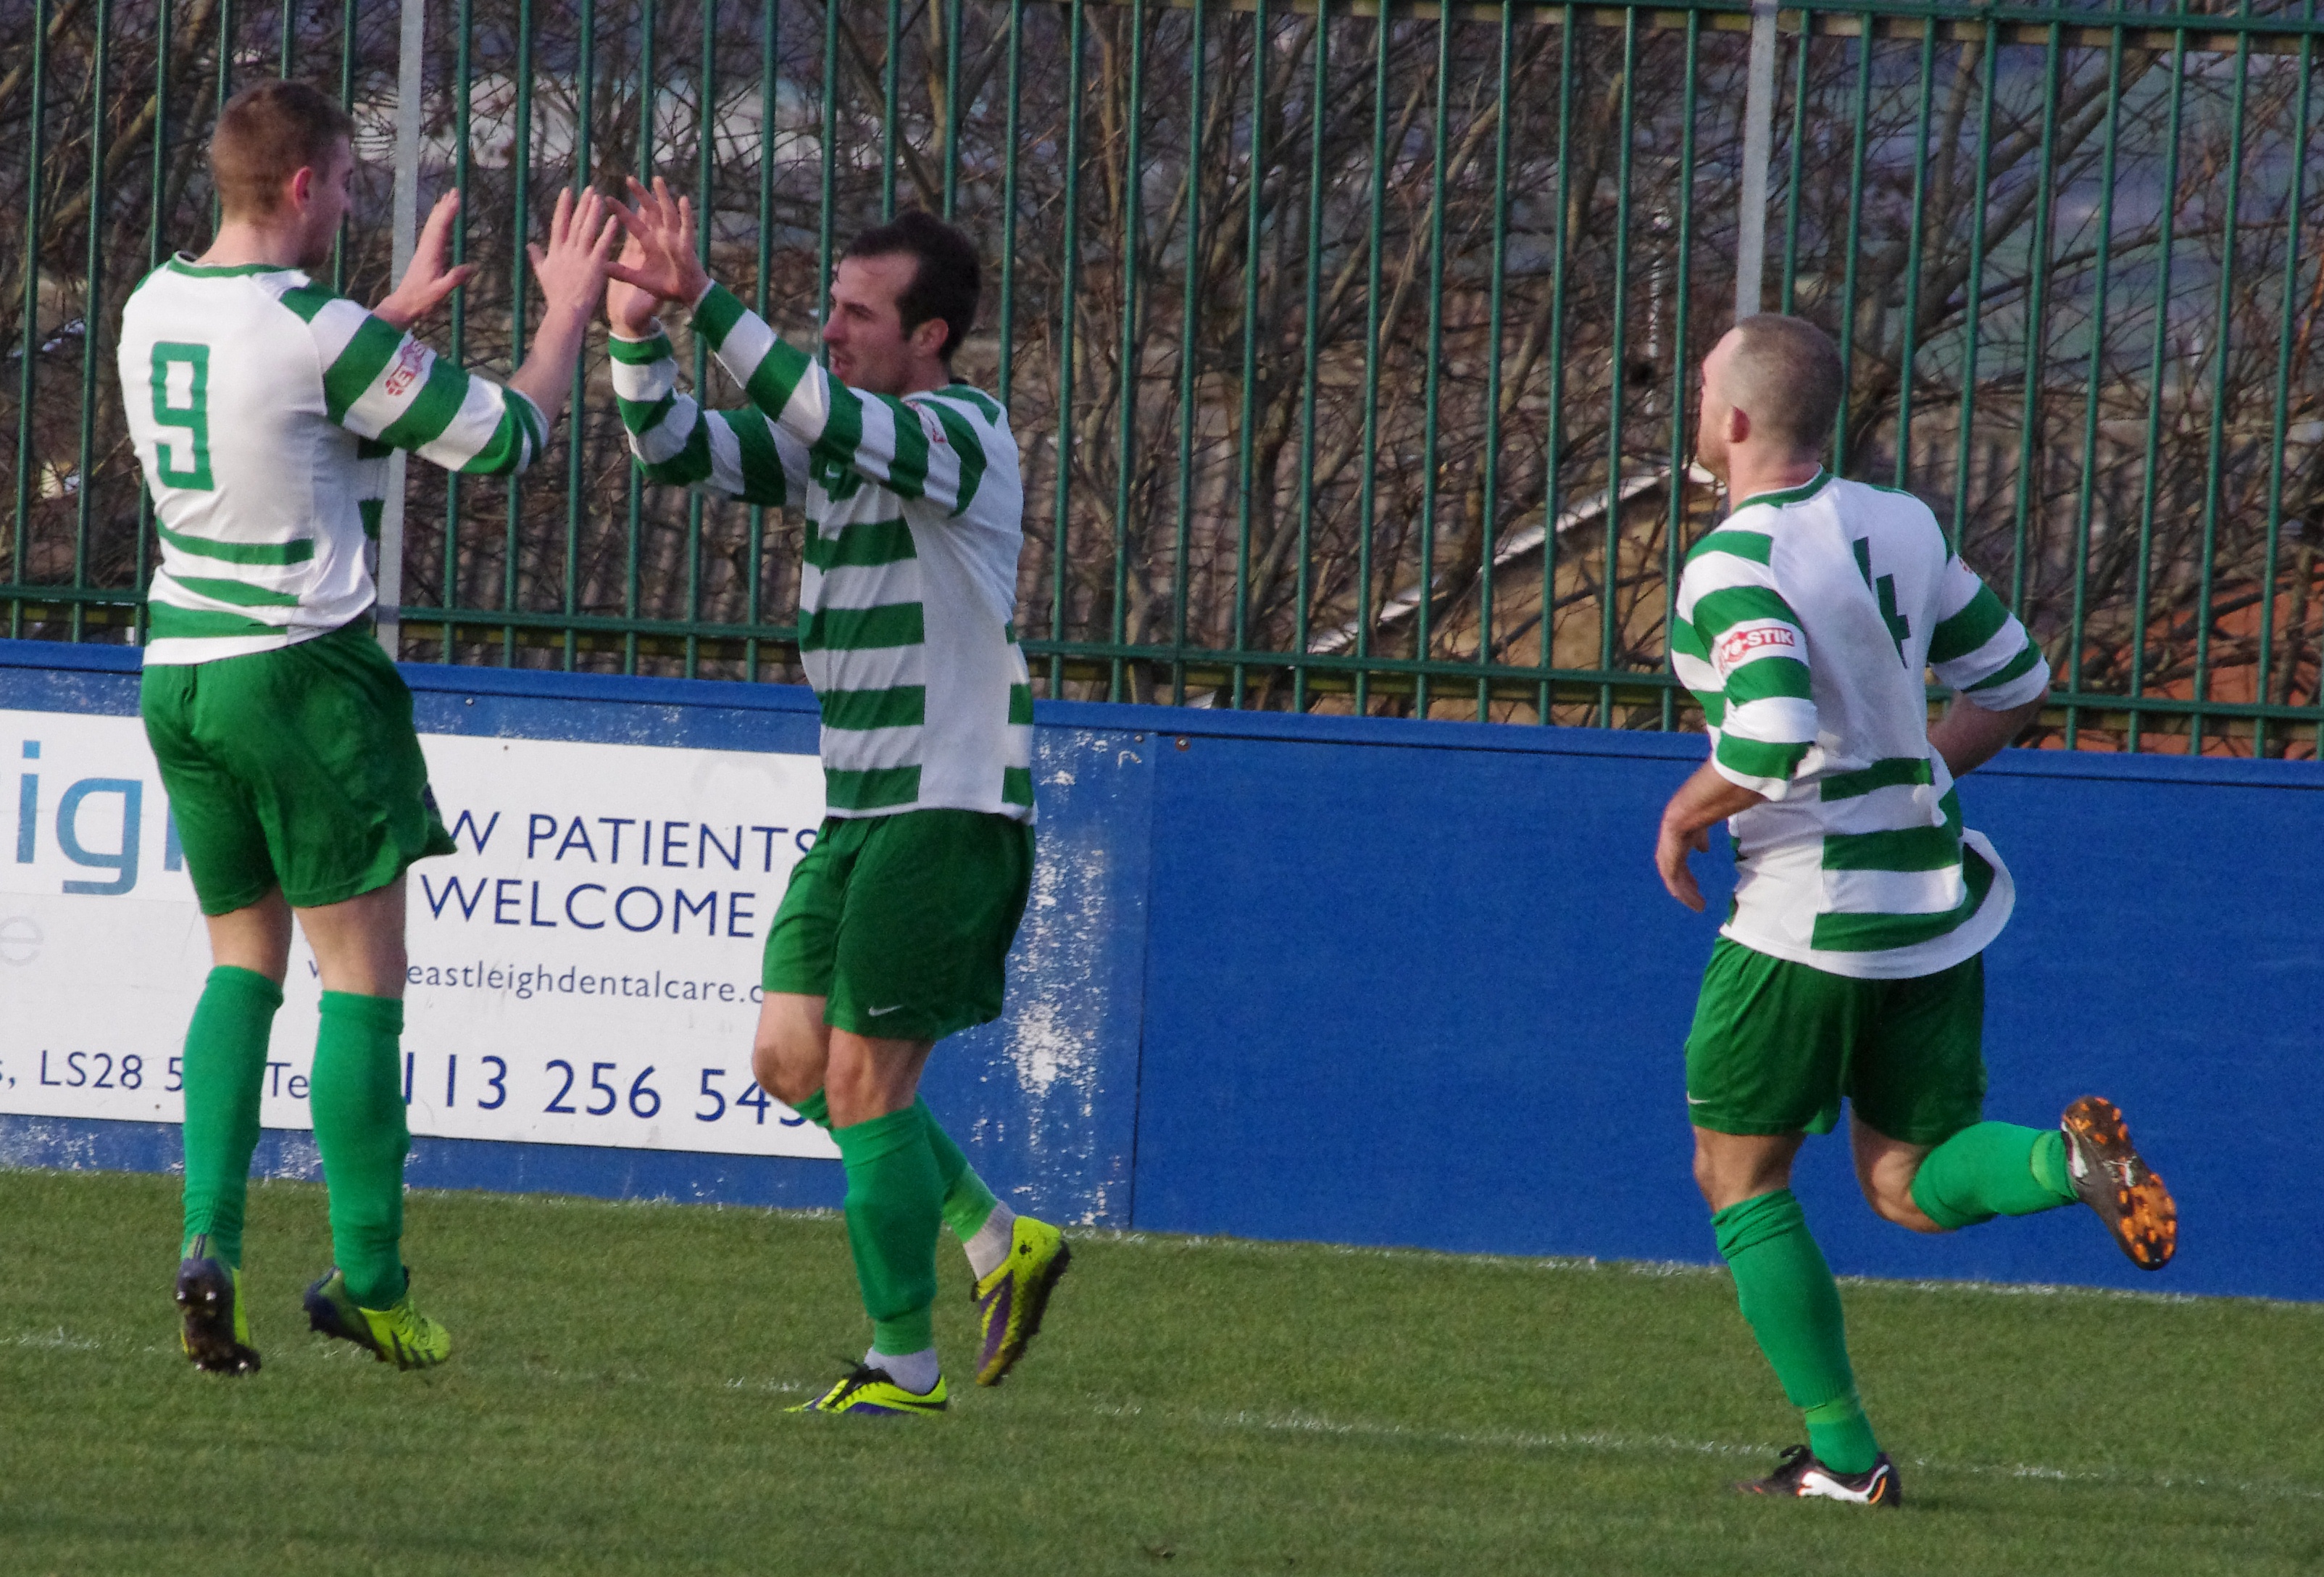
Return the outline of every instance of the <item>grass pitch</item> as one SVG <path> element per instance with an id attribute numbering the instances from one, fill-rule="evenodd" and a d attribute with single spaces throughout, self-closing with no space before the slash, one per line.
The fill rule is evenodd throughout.
<path id="1" fill-rule="evenodd" d="M 448 1323 L 456 1349 L 447 1369 L 405 1376 L 305 1332 L 298 1293 L 328 1259 L 321 1191 L 278 1183 L 254 1190 L 246 1277 L 264 1372 L 238 1381 L 198 1375 L 178 1356 L 170 1304 L 178 1187 L 167 1177 L 0 1172 L 0 1571 L 14 1572 L 650 1573 L 691 1572 L 1704 1572 L 2290 1573 L 2324 1570 L 2324 1306 L 1864 1282 L 1846 1287 L 1858 1366 L 1877 1425 L 1902 1463 L 1907 1506 L 1897 1514 L 1728 1496 L 1726 1480 L 1763 1471 L 1798 1431 L 1717 1272 L 1085 1233 L 1032 1354 L 1002 1388 L 960 1384 L 948 1418 L 875 1425 L 786 1415 L 863 1343 L 841 1224 L 826 1215 L 432 1193 L 411 1196 L 407 1233 L 423 1305 Z M 959 1369 L 973 1347 L 964 1264 L 945 1249 L 938 1341 Z"/>

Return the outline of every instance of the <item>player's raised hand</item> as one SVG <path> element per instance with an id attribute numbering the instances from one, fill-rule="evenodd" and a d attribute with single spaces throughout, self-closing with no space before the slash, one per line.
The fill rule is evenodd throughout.
<path id="1" fill-rule="evenodd" d="M 540 324 L 526 363 L 511 376 L 508 386 L 525 394 L 552 420 L 560 409 L 577 364 L 588 321 L 601 299 L 613 250 L 621 232 L 604 198 L 592 189 L 576 199 L 569 189 L 560 193 L 552 216 L 547 245 L 527 245 L 533 273 L 541 283 L 546 300 Z"/>
<path id="2" fill-rule="evenodd" d="M 615 263 L 608 268 L 605 303 L 608 320 L 621 335 L 632 338 L 644 338 L 653 327 L 659 301 L 654 291 L 628 282 L 625 275 L 638 272 L 646 261 L 644 245 L 632 232 L 628 236 Z"/>
<path id="3" fill-rule="evenodd" d="M 634 206 L 613 205 L 638 255 L 634 264 L 626 248 L 622 261 L 608 270 L 612 276 L 659 300 L 673 300 L 690 306 L 699 300 L 712 282 L 697 256 L 698 232 L 690 200 L 672 195 L 665 180 L 657 176 L 650 189 L 632 177 L 629 184 Z"/>
<path id="4" fill-rule="evenodd" d="M 586 318 L 598 298 L 614 244 L 621 234 L 606 199 L 593 189 L 584 192 L 576 203 L 570 189 L 561 191 L 552 215 L 548 245 L 529 244 L 527 250 L 533 272 L 542 286 L 550 308 L 580 309 Z"/>
<path id="5" fill-rule="evenodd" d="M 445 265 L 453 229 L 462 202 L 458 191 L 447 192 L 434 204 L 420 235 L 410 263 L 399 285 L 373 309 L 374 314 L 399 329 L 408 329 L 426 318 L 476 272 L 475 264 L 463 264 L 447 269 Z"/>

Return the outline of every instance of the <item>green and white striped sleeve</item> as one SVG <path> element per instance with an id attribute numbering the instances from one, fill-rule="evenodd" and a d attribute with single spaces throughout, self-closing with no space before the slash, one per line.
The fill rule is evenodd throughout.
<path id="1" fill-rule="evenodd" d="M 924 499 L 954 518 L 970 510 L 988 467 L 983 432 L 997 417 L 958 391 L 899 399 L 859 392 L 834 379 L 816 360 L 786 343 L 724 288 L 715 284 L 695 309 L 694 326 L 760 411 L 781 431 L 808 447 L 813 461 L 854 472 L 906 499 Z"/>
<path id="2" fill-rule="evenodd" d="M 1805 637 L 1796 614 L 1777 589 L 1769 565 L 1772 540 L 1764 533 L 1725 528 L 1706 537 L 1692 550 L 1683 576 L 1671 641 L 1674 670 L 1702 705 L 1713 739 L 1712 763 L 1722 776 L 1772 800 L 1784 798 L 1817 737 L 1818 717 L 1812 696 Z"/>
<path id="3" fill-rule="evenodd" d="M 310 283 L 287 288 L 278 300 L 304 322 L 318 348 L 327 418 L 372 443 L 410 451 L 447 469 L 471 475 L 514 475 L 527 469 L 545 446 L 547 423 L 530 398 L 438 357 L 427 346 L 350 301 Z"/>
<path id="4" fill-rule="evenodd" d="M 2023 625 L 1956 555 L 1946 562 L 1940 600 L 1940 620 L 1931 638 L 1927 659 L 1940 680 L 1978 706 L 1988 711 L 2007 711 L 2046 695 L 2052 674 L 2045 659 Z"/>
<path id="5" fill-rule="evenodd" d="M 677 389 L 678 368 L 671 343 L 664 334 L 647 339 L 610 338 L 612 377 L 619 410 L 638 466 L 654 482 L 712 492 L 770 508 L 801 503 L 805 494 L 807 447 L 756 410 L 709 411 Z"/>

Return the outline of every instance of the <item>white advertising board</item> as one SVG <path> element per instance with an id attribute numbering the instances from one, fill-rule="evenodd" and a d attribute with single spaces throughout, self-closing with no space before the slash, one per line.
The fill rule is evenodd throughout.
<path id="1" fill-rule="evenodd" d="M 793 864 L 811 844 L 824 807 L 821 772 L 813 755 L 424 734 L 432 787 L 460 849 L 410 870 L 405 1074 L 410 1125 L 414 1135 L 738 1154 L 835 1157 L 828 1137 L 757 1090 L 749 1072 L 763 938 Z M 132 718 L 0 709 L 0 1112 L 154 1121 L 181 1121 L 178 1052 L 209 964 L 207 938 L 141 723 Z M 320 992 L 310 954 L 294 942 L 284 1006 L 275 1021 L 260 1114 L 265 1127 L 311 1129 L 306 1097 Z"/>

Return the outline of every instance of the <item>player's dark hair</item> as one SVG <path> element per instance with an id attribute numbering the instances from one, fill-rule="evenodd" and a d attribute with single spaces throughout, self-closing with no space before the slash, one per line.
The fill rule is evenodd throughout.
<path id="1" fill-rule="evenodd" d="M 1823 331 L 1804 318 L 1775 314 L 1744 317 L 1734 327 L 1738 337 L 1730 365 L 1729 398 L 1757 423 L 1788 439 L 1796 451 L 1821 453 L 1831 437 L 1842 396 L 1843 371 L 1838 348 Z"/>
<path id="2" fill-rule="evenodd" d="M 902 255 L 916 259 L 913 281 L 897 299 L 902 329 L 908 335 L 929 319 L 942 319 L 948 331 L 938 354 L 947 364 L 973 326 L 981 292 L 981 268 L 975 246 L 961 230 L 918 208 L 902 210 L 890 220 L 857 235 L 843 256 L 854 259 Z"/>
<path id="3" fill-rule="evenodd" d="M 259 217 L 272 213 L 281 203 L 283 187 L 302 167 L 323 171 L 337 141 L 353 136 L 354 120 L 338 102 L 302 82 L 278 79 L 259 83 L 235 96 L 219 115 L 209 147 L 213 177 L 222 208 L 228 217 Z"/>

